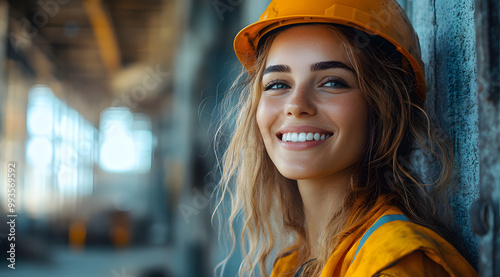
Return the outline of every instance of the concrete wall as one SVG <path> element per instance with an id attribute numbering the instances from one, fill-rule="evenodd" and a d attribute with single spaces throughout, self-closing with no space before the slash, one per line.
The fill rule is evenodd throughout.
<path id="1" fill-rule="evenodd" d="M 500 147 L 500 91 L 500 2 L 496 0 L 476 0 L 475 16 L 477 58 L 479 113 L 480 190 L 480 200 L 474 203 L 471 213 L 472 223 L 475 233 L 481 236 L 479 244 L 478 269 L 481 277 L 499 276 L 500 272 L 500 244 L 498 228 L 499 217 L 500 185 Z"/>
<path id="2" fill-rule="evenodd" d="M 473 262 L 477 261 L 477 248 L 478 240 L 471 230 L 469 211 L 472 204 L 479 196 L 479 153 L 478 110 L 476 64 L 476 34 L 474 26 L 474 0 L 469 0 L 410 0 L 401 2 L 408 12 L 416 30 L 419 35 L 422 48 L 423 60 L 426 66 L 426 78 L 428 85 L 427 110 L 435 114 L 447 134 L 453 141 L 457 166 L 456 188 L 451 199 L 459 232 L 465 240 L 465 244 Z"/>

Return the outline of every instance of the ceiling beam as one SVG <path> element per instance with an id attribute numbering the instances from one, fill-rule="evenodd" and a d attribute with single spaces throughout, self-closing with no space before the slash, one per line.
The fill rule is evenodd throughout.
<path id="1" fill-rule="evenodd" d="M 117 71 L 121 69 L 120 51 L 117 40 L 115 31 L 111 23 L 110 18 L 104 9 L 101 0 L 84 0 L 83 2 L 91 25 L 94 31 L 103 62 L 110 77 L 114 76 Z"/>

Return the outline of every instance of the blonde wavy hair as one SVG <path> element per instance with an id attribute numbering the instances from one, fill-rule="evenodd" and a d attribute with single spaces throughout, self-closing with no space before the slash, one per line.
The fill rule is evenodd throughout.
<path id="1" fill-rule="evenodd" d="M 368 40 L 359 41 L 360 30 L 344 26 L 321 24 L 340 39 L 344 51 L 353 67 L 359 87 L 369 106 L 369 141 L 362 158 L 357 165 L 343 208 L 338 214 L 332 214 L 320 240 L 328 242 L 321 246 L 319 257 L 305 267 L 304 276 L 318 276 L 335 248 L 340 237 L 360 223 L 362 218 L 373 206 L 380 196 L 386 197 L 389 204 L 396 206 L 412 221 L 430 228 L 455 245 L 459 245 L 451 230 L 451 211 L 447 199 L 448 188 L 451 183 L 454 170 L 452 151 L 448 141 L 423 108 L 423 102 L 417 95 L 414 75 L 407 63 L 392 44 L 377 36 L 362 35 Z M 237 233 L 235 224 L 243 224 L 240 238 L 243 251 L 243 260 L 239 270 L 239 276 L 254 276 L 256 268 L 260 269 L 261 276 L 268 276 L 269 258 L 280 248 L 277 258 L 293 251 L 300 253 L 298 267 L 305 262 L 311 250 L 307 242 L 306 223 L 302 204 L 296 181 L 286 178 L 280 174 L 268 156 L 256 122 L 256 112 L 263 88 L 262 77 L 271 43 L 282 29 L 269 33 L 259 46 L 259 54 L 251 74 L 243 72 L 236 81 L 225 105 L 230 107 L 221 126 L 235 124 L 231 127 L 232 137 L 220 163 L 222 174 L 218 188 L 220 199 L 215 212 L 222 210 L 226 199 L 230 202 L 230 213 L 227 222 L 232 245 L 230 256 L 235 249 Z M 437 167 L 433 180 L 425 184 L 411 166 L 412 155 L 417 149 L 432 159 Z M 217 140 L 221 138 L 224 127 L 220 127 Z M 229 255 L 220 265 L 227 263 Z"/>

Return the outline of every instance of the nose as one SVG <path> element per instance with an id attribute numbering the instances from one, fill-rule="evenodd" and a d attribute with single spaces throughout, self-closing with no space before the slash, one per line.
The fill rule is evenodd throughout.
<path id="1" fill-rule="evenodd" d="M 314 99 L 314 97 L 310 91 L 307 87 L 297 87 L 290 95 L 285 107 L 285 112 L 287 116 L 292 116 L 299 117 L 315 115 L 317 111 L 317 108 Z"/>

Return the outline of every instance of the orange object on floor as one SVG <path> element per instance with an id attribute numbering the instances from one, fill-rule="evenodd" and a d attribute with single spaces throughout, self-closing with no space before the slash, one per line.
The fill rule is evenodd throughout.
<path id="1" fill-rule="evenodd" d="M 84 248 L 86 239 L 86 224 L 82 221 L 75 221 L 70 224 L 69 233 L 69 243 L 72 248 L 77 250 L 81 250 Z"/>

